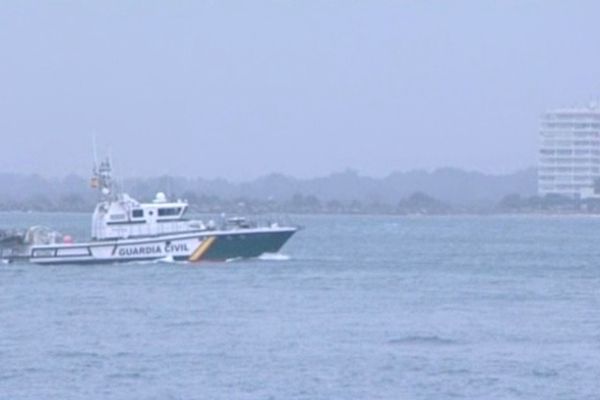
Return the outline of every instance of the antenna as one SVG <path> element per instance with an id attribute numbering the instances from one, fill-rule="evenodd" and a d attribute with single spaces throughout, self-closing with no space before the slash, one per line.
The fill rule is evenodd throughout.
<path id="1" fill-rule="evenodd" d="M 113 148 L 109 147 L 107 149 L 107 156 L 106 158 L 111 165 L 112 167 L 112 149 Z"/>
<path id="2" fill-rule="evenodd" d="M 92 145 L 94 164 L 94 171 L 98 170 L 97 169 L 98 161 L 97 153 L 96 136 L 94 132 L 92 135 Z"/>
<path id="3" fill-rule="evenodd" d="M 108 154 L 106 158 L 109 165 L 110 165 L 111 173 L 114 172 L 114 168 L 112 160 L 112 148 L 108 146 L 107 153 Z"/>

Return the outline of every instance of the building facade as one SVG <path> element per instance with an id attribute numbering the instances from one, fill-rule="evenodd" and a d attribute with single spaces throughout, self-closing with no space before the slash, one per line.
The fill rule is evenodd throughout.
<path id="1" fill-rule="evenodd" d="M 542 196 L 553 194 L 582 199 L 593 197 L 600 197 L 600 108 L 596 104 L 585 108 L 559 109 L 546 112 L 541 119 L 539 156 L 538 163 L 538 194 Z"/>

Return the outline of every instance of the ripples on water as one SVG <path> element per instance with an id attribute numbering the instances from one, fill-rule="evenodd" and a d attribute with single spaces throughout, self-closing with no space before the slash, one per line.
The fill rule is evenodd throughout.
<path id="1" fill-rule="evenodd" d="M 600 365 L 600 219 L 523 217 L 453 218 L 314 217 L 298 217 L 298 222 L 307 227 L 289 242 L 283 254 L 257 260 L 193 265 L 167 262 L 102 266 L 66 266 L 0 265 L 0 399 L 84 398 L 89 399 L 362 399 L 597 399 Z M 40 221 L 86 238 L 88 216 L 0 214 L 2 225 L 26 225 Z"/>

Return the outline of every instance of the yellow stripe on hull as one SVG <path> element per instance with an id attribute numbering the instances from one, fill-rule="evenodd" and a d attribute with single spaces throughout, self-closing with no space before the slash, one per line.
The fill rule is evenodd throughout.
<path id="1" fill-rule="evenodd" d="M 212 236 L 211 236 L 202 241 L 195 251 L 192 254 L 189 258 L 190 261 L 195 262 L 200 261 L 201 259 L 210 248 L 216 239 L 216 237 Z"/>

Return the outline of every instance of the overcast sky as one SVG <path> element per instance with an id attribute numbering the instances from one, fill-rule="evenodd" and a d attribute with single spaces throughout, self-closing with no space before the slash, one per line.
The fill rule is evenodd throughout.
<path id="1" fill-rule="evenodd" d="M 95 133 L 101 154 L 110 150 L 121 176 L 146 176 L 164 173 L 212 178 L 249 179 L 272 171 L 310 178 L 351 167 L 366 175 L 383 176 L 395 170 L 449 166 L 500 173 L 535 165 L 539 113 L 548 108 L 589 103 L 600 95 L 600 2 L 558 1 L 290 1 L 230 1 L 150 2 L 136 1 L 94 2 L 18 1 L 0 1 L 0 172 L 39 173 L 52 176 L 90 172 L 92 137 Z"/>

